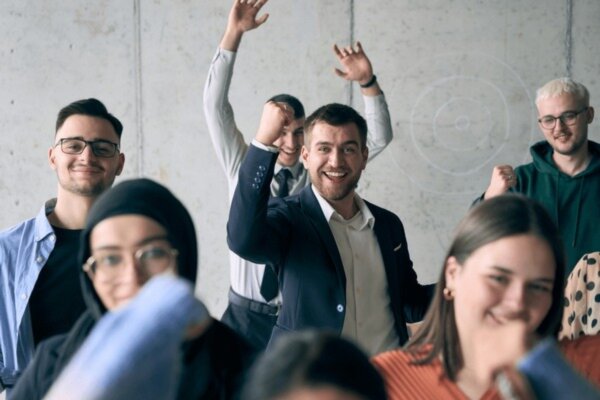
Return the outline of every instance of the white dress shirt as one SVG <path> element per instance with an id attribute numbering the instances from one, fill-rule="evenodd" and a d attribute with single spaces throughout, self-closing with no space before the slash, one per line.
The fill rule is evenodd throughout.
<path id="1" fill-rule="evenodd" d="M 363 200 L 356 193 L 354 199 L 359 211 L 351 218 L 346 220 L 318 193 L 314 186 L 311 187 L 317 199 L 334 237 L 343 265 L 346 281 L 346 306 L 342 336 L 352 339 L 362 346 L 365 351 L 371 355 L 396 348 L 399 341 L 395 328 L 393 315 L 391 307 L 385 268 L 378 241 L 374 231 L 375 219 Z"/>

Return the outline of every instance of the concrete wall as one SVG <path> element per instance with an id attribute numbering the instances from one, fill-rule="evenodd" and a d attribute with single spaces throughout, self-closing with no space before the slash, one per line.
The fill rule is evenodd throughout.
<path id="1" fill-rule="evenodd" d="M 330 46 L 360 39 L 369 55 L 391 108 L 395 138 L 388 150 L 369 165 L 361 183 L 362 196 L 397 213 L 404 222 L 415 267 L 423 282 L 434 282 L 453 228 L 468 208 L 471 200 L 486 188 L 493 164 L 502 163 L 520 164 L 528 159 L 528 145 L 542 138 L 536 126 L 533 99 L 537 87 L 552 78 L 569 74 L 589 86 L 593 104 L 600 95 L 600 2 L 593 0 L 568 1 L 382 0 L 360 1 L 272 0 L 263 8 L 272 15 L 263 27 L 246 35 L 239 53 L 231 95 L 239 127 L 250 141 L 258 124 L 263 102 L 272 95 L 283 91 L 298 95 L 309 112 L 328 101 L 349 102 L 361 111 L 363 107 L 360 93 L 332 74 L 336 62 Z M 60 2 L 4 0 L 0 6 L 0 102 L 2 109 L 0 116 L 0 194 L 3 200 L 0 229 L 36 214 L 45 199 L 54 196 L 57 182 L 47 163 L 47 150 L 52 141 L 55 115 L 61 107 L 78 98 L 98 97 L 124 122 L 123 150 L 127 157 L 124 177 L 148 176 L 166 184 L 185 202 L 196 220 L 201 248 L 201 269 L 198 291 L 216 316 L 225 308 L 229 274 L 225 238 L 225 223 L 228 211 L 226 183 L 210 143 L 202 111 L 202 89 L 209 64 L 224 29 L 231 1 L 227 0 L 99 0 L 92 2 L 65 0 Z M 591 139 L 600 140 L 598 121 L 591 127 Z"/>

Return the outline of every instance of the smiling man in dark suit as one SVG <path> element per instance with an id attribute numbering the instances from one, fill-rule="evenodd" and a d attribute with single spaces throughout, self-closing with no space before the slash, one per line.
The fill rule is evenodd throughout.
<path id="1" fill-rule="evenodd" d="M 292 110 L 283 103 L 268 102 L 264 108 L 258 132 L 240 169 L 239 181 L 232 202 L 228 224 L 228 241 L 230 250 L 251 261 L 276 265 L 283 298 L 283 303 L 270 342 L 283 333 L 308 328 L 319 328 L 331 330 L 356 341 L 371 355 L 403 344 L 408 338 L 406 323 L 421 321 L 427 308 L 434 285 L 423 286 L 419 284 L 410 259 L 402 223 L 396 215 L 361 199 L 354 191 L 368 158 L 365 121 L 353 108 L 339 104 L 329 104 L 318 109 L 305 121 L 305 137 L 301 158 L 310 175 L 312 185 L 303 189 L 299 194 L 283 199 L 269 197 L 269 187 L 279 150 L 273 146 L 283 128 L 293 120 Z"/>

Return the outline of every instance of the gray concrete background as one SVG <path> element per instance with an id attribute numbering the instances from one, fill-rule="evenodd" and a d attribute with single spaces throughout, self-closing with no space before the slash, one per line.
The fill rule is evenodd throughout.
<path id="1" fill-rule="evenodd" d="M 359 39 L 370 57 L 390 107 L 395 137 L 389 148 L 368 166 L 361 183 L 361 196 L 396 212 L 404 222 L 416 270 L 423 282 L 435 281 L 453 228 L 469 207 L 471 200 L 486 188 L 493 165 L 500 163 L 518 164 L 528 160 L 528 145 L 542 138 L 536 126 L 533 102 L 536 87 L 553 78 L 569 74 L 589 87 L 593 104 L 600 95 L 600 3 L 596 0 L 567 1 L 381 0 L 362 1 L 272 0 L 263 8 L 272 15 L 264 27 L 245 36 L 238 56 L 231 95 L 239 127 L 250 141 L 258 124 L 263 101 L 275 93 L 288 92 L 301 98 L 308 112 L 331 101 L 350 103 L 362 112 L 363 105 L 359 92 L 332 74 L 336 63 L 330 46 Z M 202 90 L 208 67 L 224 29 L 231 0 L 99 0 L 92 2 L 65 0 L 60 2 L 3 0 L 0 6 L 0 102 L 2 109 L 0 116 L 0 193 L 3 203 L 0 219 L 2 229 L 35 215 L 44 201 L 56 192 L 56 180 L 47 162 L 47 149 L 52 144 L 54 119 L 59 108 L 79 98 L 98 97 L 124 122 L 123 147 L 126 158 L 124 177 L 148 176 L 167 184 L 192 212 L 199 232 L 201 259 L 198 292 L 217 317 L 224 309 L 229 278 L 225 226 L 228 211 L 226 182 L 213 151 L 202 114 Z M 591 126 L 591 139 L 600 140 L 598 121 Z"/>

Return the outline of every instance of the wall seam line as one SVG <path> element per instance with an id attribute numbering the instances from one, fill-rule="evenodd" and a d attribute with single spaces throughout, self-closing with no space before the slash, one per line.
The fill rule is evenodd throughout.
<path id="1" fill-rule="evenodd" d="M 134 68 L 135 90 L 134 98 L 135 104 L 136 138 L 136 147 L 138 160 L 137 165 L 137 175 L 140 177 L 144 175 L 144 153 L 143 120 L 142 115 L 143 111 L 142 100 L 142 95 L 143 91 L 142 84 L 142 76 L 141 23 L 141 5 L 140 0 L 134 0 L 134 19 L 133 23 L 134 27 Z"/>
<path id="2" fill-rule="evenodd" d="M 566 23 L 565 46 L 565 59 L 566 77 L 572 77 L 572 39 L 573 17 L 573 0 L 567 0 L 566 15 Z"/>
<path id="3" fill-rule="evenodd" d="M 350 16 L 349 20 L 349 45 L 353 47 L 355 32 L 354 34 L 355 26 L 355 7 L 354 0 L 349 0 L 349 12 Z M 347 85 L 347 104 L 352 107 L 354 106 L 353 101 L 354 103 L 353 88 L 353 82 L 349 81 Z"/>

